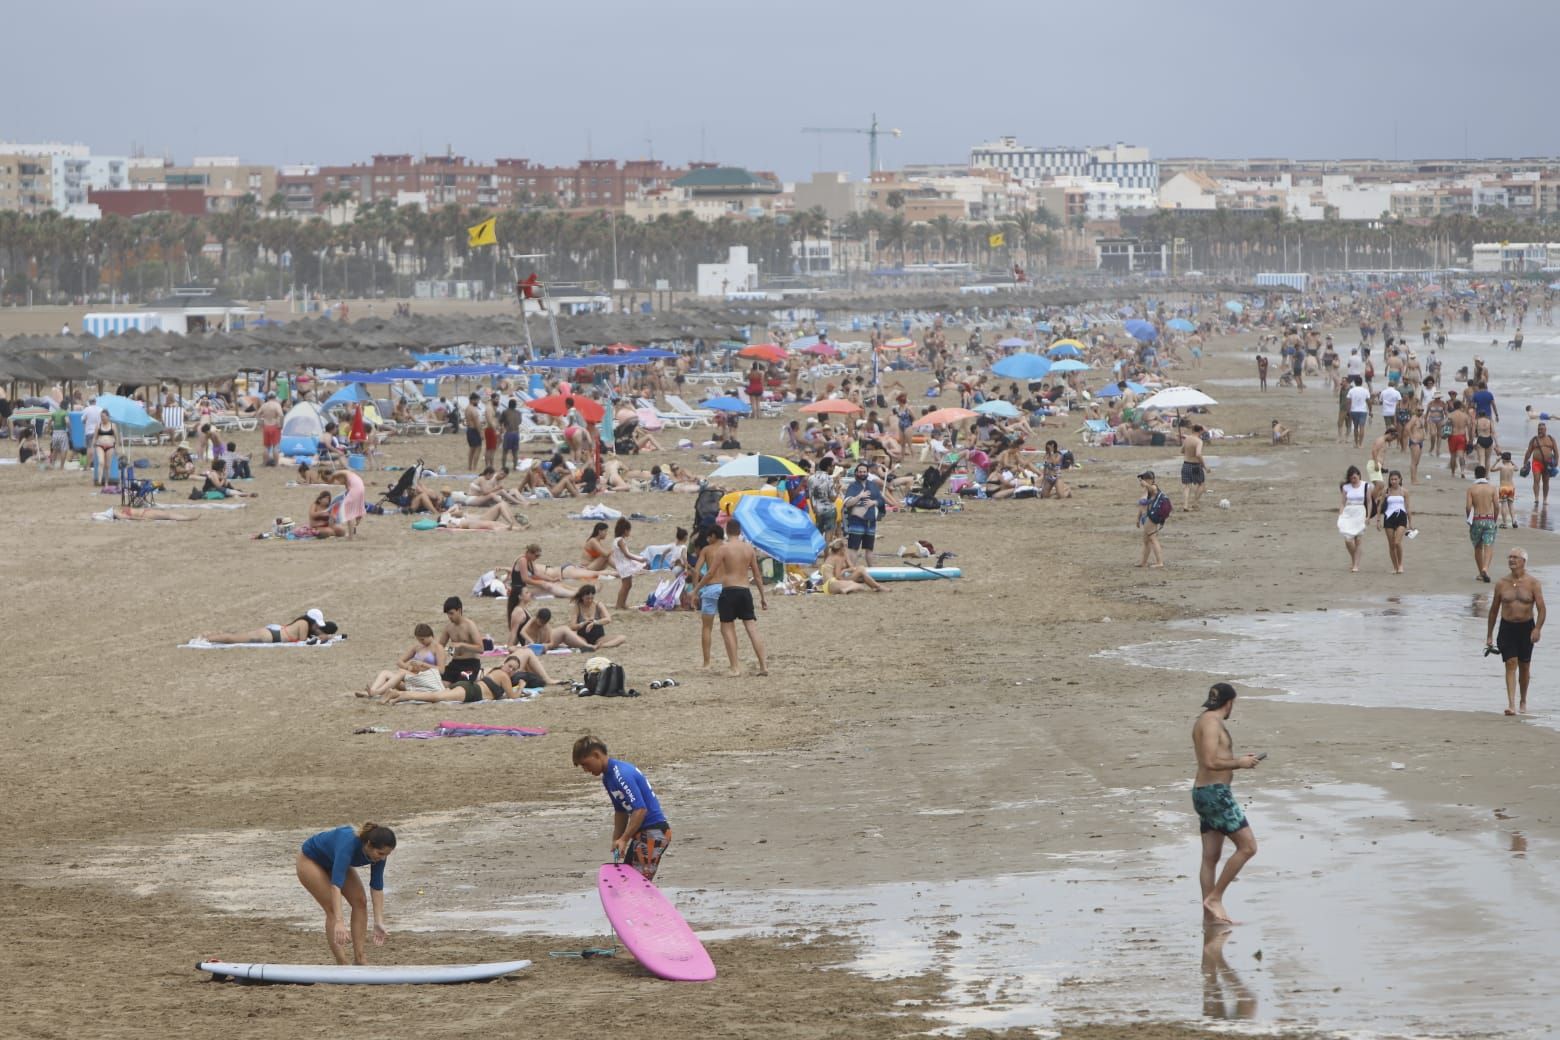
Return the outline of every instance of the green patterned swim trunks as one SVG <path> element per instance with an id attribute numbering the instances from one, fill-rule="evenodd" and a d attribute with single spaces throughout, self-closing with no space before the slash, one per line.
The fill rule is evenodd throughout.
<path id="1" fill-rule="evenodd" d="M 1203 786 L 1195 786 L 1192 790 L 1192 800 L 1200 822 L 1200 833 L 1215 831 L 1230 836 L 1249 824 L 1236 800 L 1229 785 L 1221 783 Z"/>

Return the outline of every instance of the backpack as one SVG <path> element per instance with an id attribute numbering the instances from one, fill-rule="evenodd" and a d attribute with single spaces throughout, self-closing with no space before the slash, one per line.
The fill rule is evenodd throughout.
<path id="1" fill-rule="evenodd" d="M 1147 512 L 1148 519 L 1157 525 L 1163 525 L 1173 511 L 1173 503 L 1169 496 L 1161 490 L 1149 504 Z"/>

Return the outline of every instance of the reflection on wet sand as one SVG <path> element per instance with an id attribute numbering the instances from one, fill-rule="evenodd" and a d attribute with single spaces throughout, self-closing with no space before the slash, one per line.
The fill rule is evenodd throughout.
<path id="1" fill-rule="evenodd" d="M 1230 925 L 1210 924 L 1205 926 L 1201 957 L 1201 967 L 1203 975 L 1203 1014 L 1205 1018 L 1225 1020 L 1254 1020 L 1258 1015 L 1259 1001 L 1255 992 L 1243 983 L 1239 975 L 1227 962 L 1223 948 L 1234 930 Z"/>

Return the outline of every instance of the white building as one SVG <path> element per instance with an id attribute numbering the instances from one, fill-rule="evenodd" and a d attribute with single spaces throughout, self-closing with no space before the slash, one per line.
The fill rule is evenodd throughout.
<path id="1" fill-rule="evenodd" d="M 94 219 L 98 208 L 88 206 L 89 190 L 122 189 L 130 187 L 130 159 L 126 156 L 94 156 L 87 145 L 55 142 L 36 144 L 2 142 L 0 146 L 0 154 L 31 156 L 49 156 L 52 160 L 51 196 L 53 208 L 65 216 L 80 219 Z"/>
<path id="2" fill-rule="evenodd" d="M 1127 187 L 1108 181 L 1079 177 L 1055 179 L 1052 186 L 1063 189 L 1070 195 L 1083 197 L 1082 214 L 1087 221 L 1113 222 L 1119 220 L 1123 212 L 1150 210 L 1159 206 L 1159 197 L 1156 191 L 1141 187 Z"/>
<path id="3" fill-rule="evenodd" d="M 1472 271 L 1482 273 L 1514 273 L 1560 269 L 1560 242 L 1538 243 L 1503 242 L 1499 243 L 1477 243 L 1473 246 Z"/>
<path id="4" fill-rule="evenodd" d="M 758 292 L 758 264 L 748 262 L 748 248 L 741 246 L 731 246 L 726 263 L 702 264 L 697 265 L 697 295 L 704 297 L 727 297 L 735 293 Z"/>
<path id="5" fill-rule="evenodd" d="M 1081 177 L 1112 182 L 1124 187 L 1139 187 L 1157 191 L 1159 184 L 1158 164 L 1151 159 L 1148 148 L 1123 144 L 1088 148 L 1064 147 L 1033 147 L 1022 145 L 1013 137 L 1002 137 L 996 141 L 978 145 L 971 151 L 971 166 L 999 170 L 1022 182 L 1029 183 L 1047 181 L 1060 177 Z"/>

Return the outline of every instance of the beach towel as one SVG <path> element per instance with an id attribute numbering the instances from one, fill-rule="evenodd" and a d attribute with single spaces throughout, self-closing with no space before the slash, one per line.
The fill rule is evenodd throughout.
<path id="1" fill-rule="evenodd" d="M 216 650 L 247 648 L 325 648 L 333 646 L 345 637 L 338 636 L 333 639 L 289 642 L 287 641 L 279 642 L 216 644 L 197 637 L 178 647 L 183 649 Z"/>
<path id="2" fill-rule="evenodd" d="M 208 501 L 197 503 L 176 503 L 159 505 L 158 508 L 167 509 L 204 509 L 233 510 L 247 508 L 248 502 L 226 502 Z"/>
<path id="3" fill-rule="evenodd" d="M 548 729 L 542 728 L 486 725 L 470 723 L 448 722 L 441 722 L 436 728 L 429 730 L 397 731 L 393 734 L 395 739 L 412 739 L 423 740 L 450 737 L 493 736 L 530 737 L 547 735 Z"/>
<path id="4" fill-rule="evenodd" d="M 580 513 L 567 515 L 569 519 L 584 520 L 615 520 L 620 518 L 624 515 L 621 511 L 599 504 L 592 504 L 582 509 Z"/>

